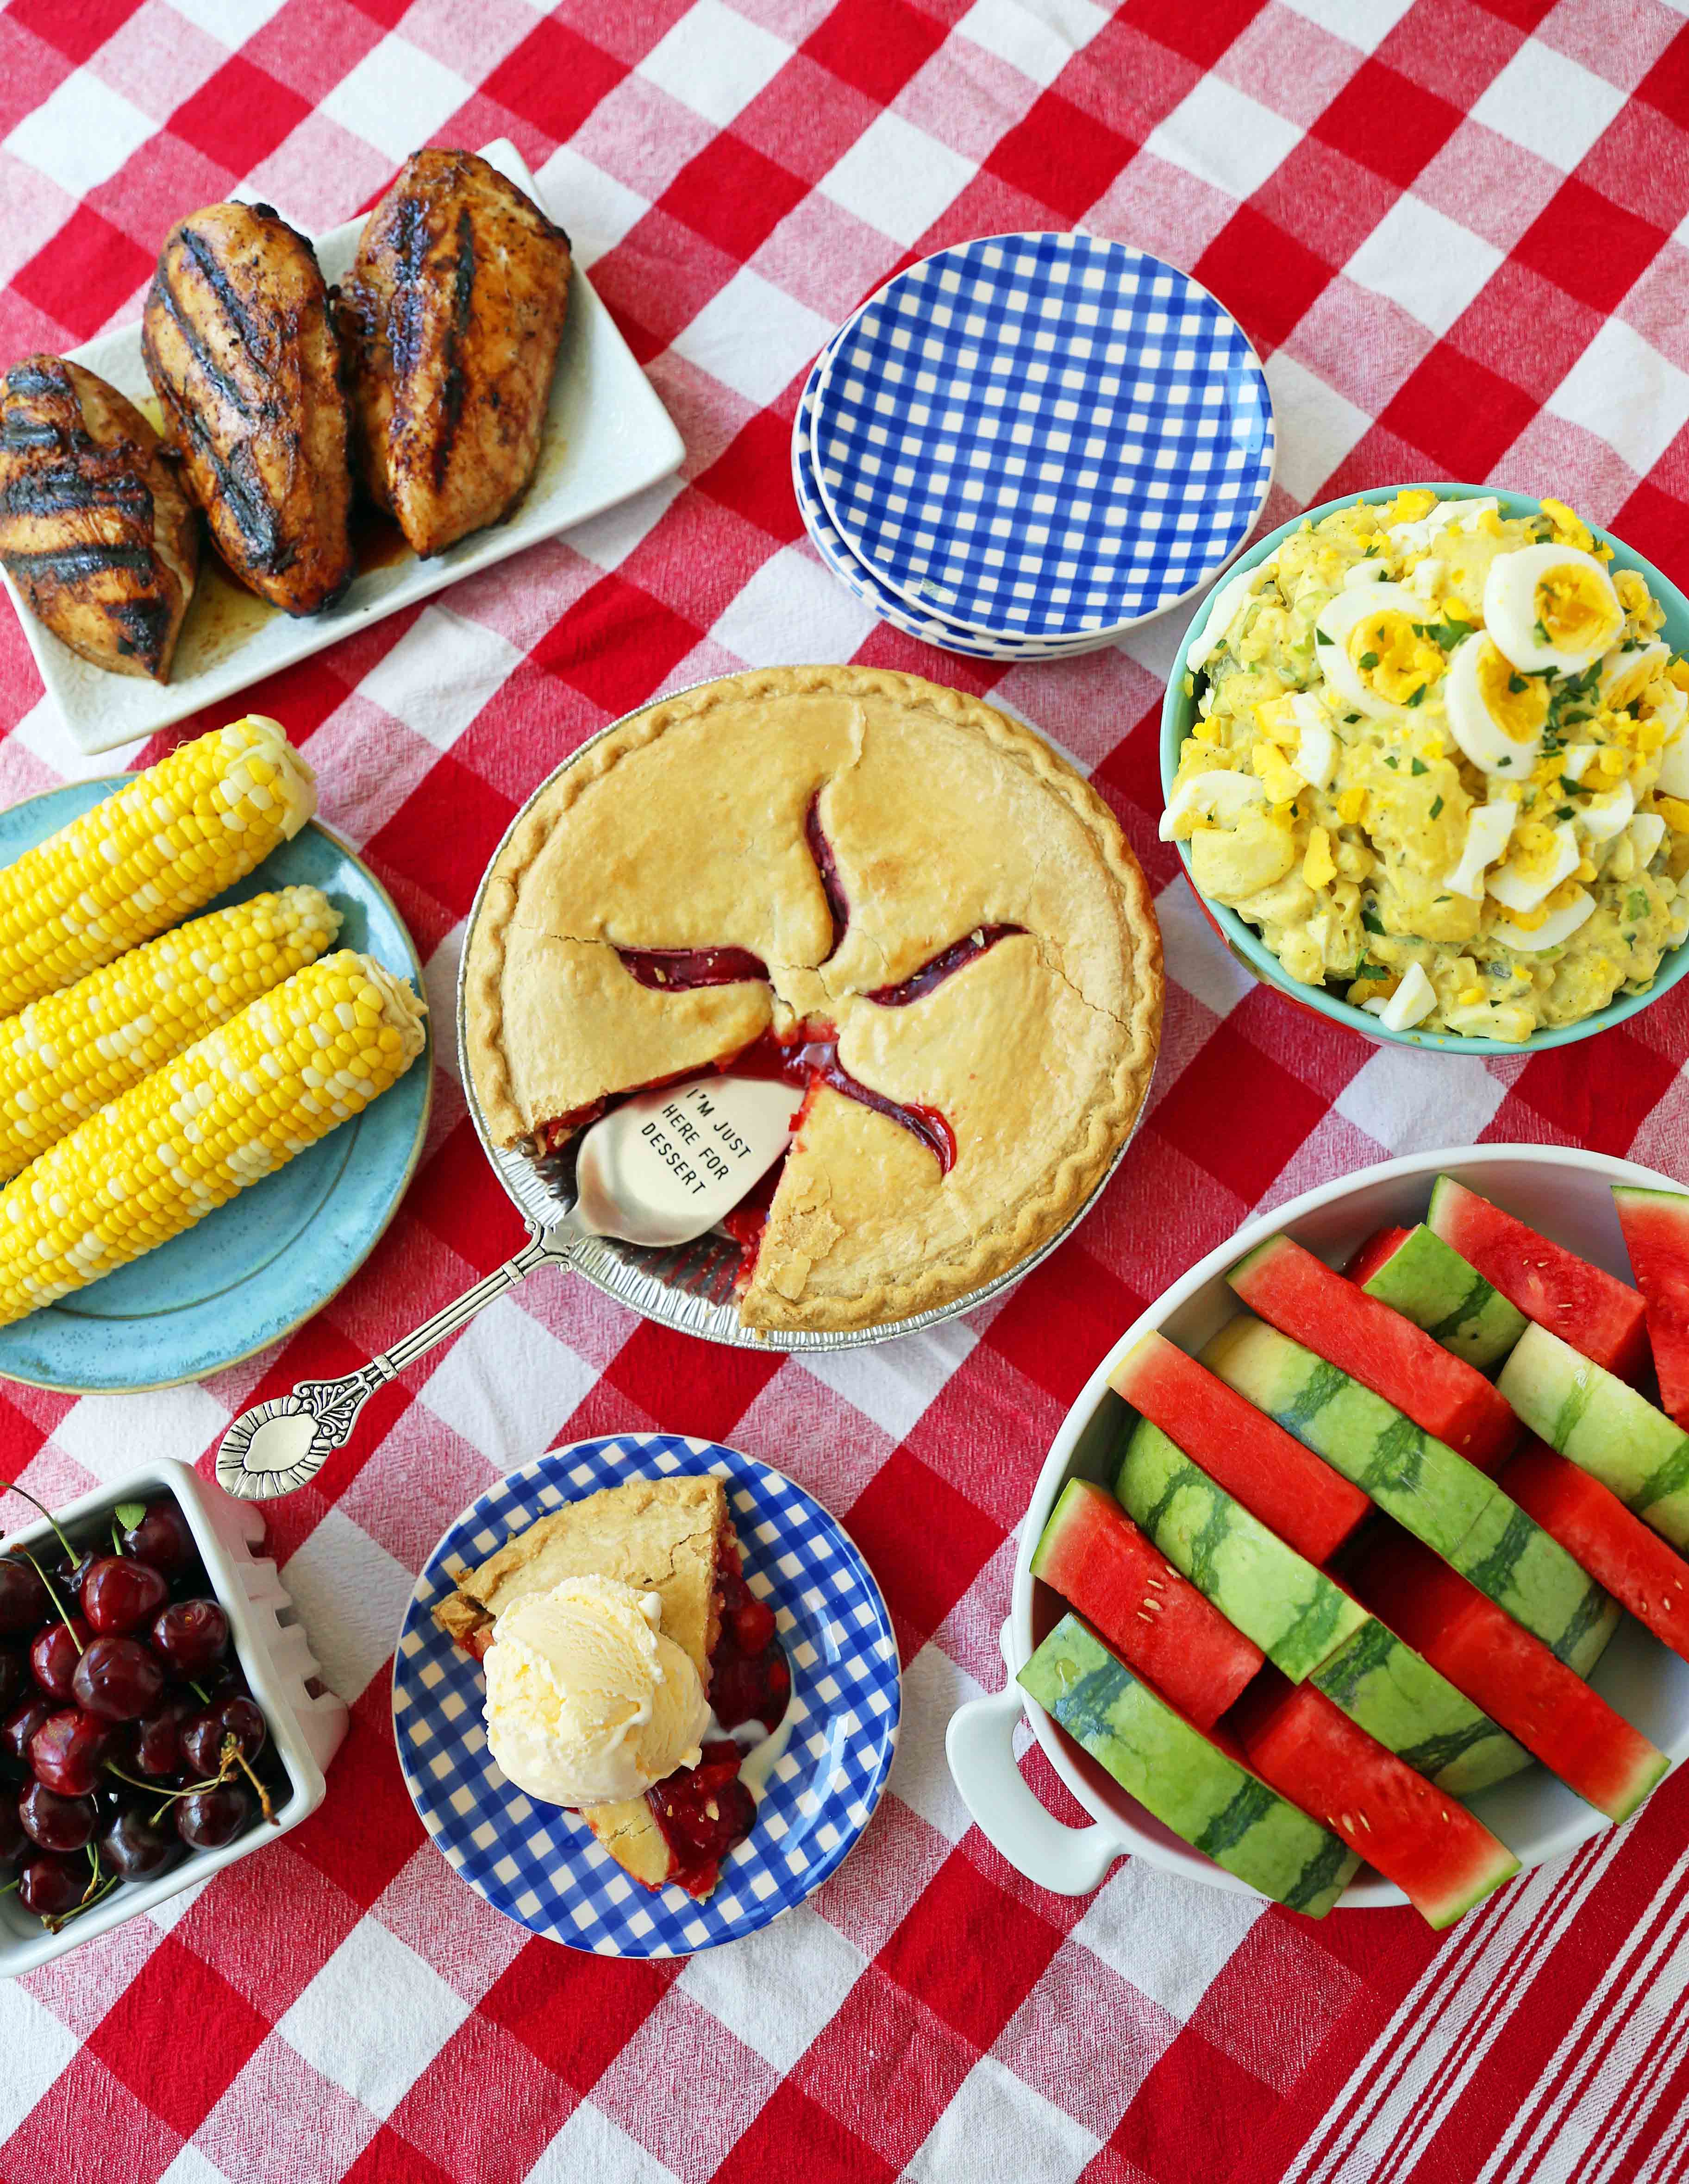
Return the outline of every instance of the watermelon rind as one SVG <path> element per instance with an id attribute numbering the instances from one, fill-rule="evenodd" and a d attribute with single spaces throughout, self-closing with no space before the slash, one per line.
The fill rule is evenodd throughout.
<path id="1" fill-rule="evenodd" d="M 1264 1323 L 1241 1315 L 1223 1327 L 1202 1353 L 1202 1362 L 1363 1489 L 1370 1498 L 1570 1665 L 1598 1658 L 1617 1623 L 1620 1609 L 1563 1549 L 1470 1463 L 1368 1389 Z"/>
<path id="2" fill-rule="evenodd" d="M 1019 1674 L 1019 1683 L 1126 1791 L 1183 1839 L 1248 1886 L 1289 1908 L 1321 1918 L 1333 1906 L 1361 1862 L 1338 1836 L 1299 1810 L 1179 1714 L 1114 1656 L 1081 1618 L 1064 1616 Z"/>
<path id="3" fill-rule="evenodd" d="M 1466 1795 L 1528 1766 L 1530 1756 L 1447 1680 L 1334 1582 L 1262 1524 L 1150 1422 L 1140 1420 L 1126 1438 L 1115 1486 L 1122 1504 L 1160 1551 L 1295 1683 L 1311 1680 L 1365 1731 L 1444 1789 Z"/>
<path id="4" fill-rule="evenodd" d="M 1689 1435 L 1628 1384 L 1540 1326 L 1531 1326 L 1512 1353 L 1497 1385 L 1525 1425 L 1540 1438 L 1608 1486 L 1634 1513 L 1680 1550 L 1689 1547 Z"/>
<path id="5" fill-rule="evenodd" d="M 1488 1373 L 1512 1350 L 1528 1323 L 1525 1316 L 1424 1223 L 1411 1230 L 1387 1260 L 1362 1285 L 1364 1290 L 1408 1318 L 1443 1346 L 1478 1369 Z"/>
<path id="6" fill-rule="evenodd" d="M 1529 1752 L 1386 1624 L 1370 1614 L 1363 1627 L 1307 1680 L 1378 1742 L 1441 1789 L 1465 1797 L 1520 1772 L 1531 1763 Z"/>
<path id="7" fill-rule="evenodd" d="M 1497 1474 L 1497 1482 L 1506 1492 L 1558 1540 L 1601 1585 L 1665 1646 L 1689 1661 L 1689 1563 L 1621 1502 L 1603 1483 L 1535 1437 Z"/>
<path id="8" fill-rule="evenodd" d="M 1689 1431 L 1689 1194 L 1637 1186 L 1613 1185 L 1613 1195 L 1639 1290 L 1643 1296 L 1647 1331 L 1659 1389 L 1660 1407 L 1681 1427 Z"/>
<path id="9" fill-rule="evenodd" d="M 1132 1426 L 1120 1455 L 1114 1490 L 1124 1508 L 1164 1556 L 1293 1682 L 1300 1682 L 1363 1624 L 1366 1613 L 1347 1592 L 1271 1532 L 1189 1458 L 1158 1426 L 1142 1418 Z"/>

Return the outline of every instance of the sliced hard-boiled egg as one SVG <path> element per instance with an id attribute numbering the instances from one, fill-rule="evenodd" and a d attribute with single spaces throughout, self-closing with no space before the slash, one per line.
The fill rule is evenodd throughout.
<path id="1" fill-rule="evenodd" d="M 1464 532 L 1472 532 L 1484 515 L 1498 511 L 1499 503 L 1494 497 L 1443 499 L 1422 518 L 1391 526 L 1388 533 L 1392 543 L 1402 552 L 1428 549 L 1438 532 L 1453 524 Z"/>
<path id="2" fill-rule="evenodd" d="M 1392 994 L 1388 997 L 1373 997 L 1361 1006 L 1377 1016 L 1386 1028 L 1397 1031 L 1411 1028 L 1432 1011 L 1437 1003 L 1435 989 L 1422 967 L 1417 962 L 1411 964 Z"/>
<path id="3" fill-rule="evenodd" d="M 1518 953 L 1537 953 L 1564 944 L 1592 914 L 1596 907 L 1595 898 L 1581 887 L 1570 889 L 1565 900 L 1549 910 L 1540 923 L 1527 927 L 1508 918 L 1497 919 L 1494 930 L 1495 938 Z"/>
<path id="4" fill-rule="evenodd" d="M 1657 853 L 1665 833 L 1665 821 L 1657 813 L 1639 814 L 1631 822 L 1628 832 L 1629 838 L 1634 849 L 1638 866 L 1645 869 Z"/>
<path id="5" fill-rule="evenodd" d="M 1581 671 L 1612 646 L 1624 627 L 1624 613 L 1606 568 L 1593 555 L 1569 546 L 1543 543 L 1495 556 L 1486 574 L 1483 616 L 1491 638 L 1517 669 L 1534 673 L 1553 668 L 1566 675 Z"/>
<path id="6" fill-rule="evenodd" d="M 1597 689 L 1603 705 L 1615 712 L 1627 710 L 1664 670 L 1671 657 L 1669 647 L 1656 639 L 1626 649 L 1620 648 L 1608 654 L 1602 660 Z"/>
<path id="7" fill-rule="evenodd" d="M 1596 798 L 1577 814 L 1577 822 L 1592 842 L 1605 842 L 1617 836 L 1631 822 L 1635 812 L 1636 800 L 1633 786 L 1626 779 L 1608 794 Z"/>
<path id="8" fill-rule="evenodd" d="M 1306 783 L 1322 791 L 1330 786 L 1335 774 L 1338 754 L 1336 738 L 1331 728 L 1320 720 L 1303 721 L 1297 746 L 1289 763 Z"/>
<path id="9" fill-rule="evenodd" d="M 1353 708 L 1377 718 L 1392 716 L 1442 674 L 1444 664 L 1441 650 L 1414 627 L 1425 619 L 1425 604 L 1403 585 L 1376 582 L 1340 592 L 1321 610 L 1315 621 L 1315 657 L 1330 685 Z"/>
<path id="10" fill-rule="evenodd" d="M 1342 589 L 1347 591 L 1386 580 L 1389 572 L 1381 560 L 1364 560 L 1353 566 L 1345 572 L 1342 581 Z"/>
<path id="11" fill-rule="evenodd" d="M 1194 673 L 1201 671 L 1229 634 L 1256 590 L 1276 566 L 1276 553 L 1258 565 L 1232 575 L 1216 590 L 1200 636 L 1191 645 L 1186 655 L 1186 667 Z"/>
<path id="12" fill-rule="evenodd" d="M 1477 634 L 1463 641 L 1454 650 L 1443 694 L 1450 727 L 1464 755 L 1482 772 L 1522 779 L 1531 773 L 1538 755 L 1549 701 L 1547 685 L 1541 677 L 1521 674 L 1487 635 Z"/>
<path id="13" fill-rule="evenodd" d="M 1679 798 L 1689 797 L 1689 696 L 1672 685 L 1672 698 L 1654 710 L 1653 716 L 1663 722 L 1664 734 L 1657 784 L 1662 793 Z"/>
<path id="14" fill-rule="evenodd" d="M 1177 783 L 1164 809 L 1158 827 L 1159 839 L 1171 840 L 1176 822 L 1192 812 L 1200 812 L 1224 823 L 1234 822 L 1250 804 L 1266 800 L 1266 791 L 1263 783 L 1253 776 L 1224 769 L 1214 769 L 1190 775 Z"/>
<path id="15" fill-rule="evenodd" d="M 1518 816 L 1519 805 L 1506 798 L 1473 807 L 1469 818 L 1467 836 L 1460 860 L 1446 876 L 1442 884 L 1447 892 L 1480 901 L 1484 897 L 1486 869 L 1503 854 Z"/>
<path id="16" fill-rule="evenodd" d="M 1570 779 L 1581 782 L 1602 747 L 1593 744 L 1568 745 L 1559 755 L 1559 771 Z"/>
<path id="17" fill-rule="evenodd" d="M 1420 561 L 1406 579 L 1406 586 L 1429 605 L 1435 600 L 1442 581 L 1447 564 L 1442 558 L 1428 556 Z"/>
<path id="18" fill-rule="evenodd" d="M 1582 858 L 1571 822 L 1563 822 L 1552 829 L 1533 825 L 1524 830 L 1525 838 L 1508 863 L 1487 877 L 1486 891 L 1509 910 L 1522 914 L 1536 911 L 1547 896 L 1575 872 Z"/>

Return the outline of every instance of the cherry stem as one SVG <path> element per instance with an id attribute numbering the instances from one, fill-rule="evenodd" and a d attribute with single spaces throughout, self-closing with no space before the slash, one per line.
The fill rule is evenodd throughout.
<path id="1" fill-rule="evenodd" d="M 47 1591 L 55 1610 L 69 1632 L 80 1656 L 85 1651 L 75 1631 L 73 1624 L 59 1598 L 53 1582 L 31 1551 L 21 1548 L 18 1550 L 35 1569 Z"/>
<path id="2" fill-rule="evenodd" d="M 262 1815 L 268 1823 L 275 1824 L 275 1817 L 267 1790 L 240 1749 L 231 1734 L 225 1741 L 224 1750 L 224 1763 L 226 1768 L 231 1755 L 247 1774 L 258 1797 Z"/>
<path id="3" fill-rule="evenodd" d="M 225 1778 L 222 1774 L 175 1790 L 158 1791 L 156 1784 L 130 1775 L 114 1762 L 108 1760 L 103 1763 L 106 1770 L 126 1783 L 144 1791 L 155 1791 L 164 1798 L 167 1802 L 192 1794 L 198 1791 L 219 1786 Z"/>
<path id="4" fill-rule="evenodd" d="M 120 1876 L 114 1873 L 97 1889 L 91 1885 L 90 1891 L 77 1905 L 60 1916 L 43 1920 L 48 1932 L 55 1934 L 62 1930 L 63 1925 L 86 1910 L 92 1908 L 119 1886 Z"/>
<path id="5" fill-rule="evenodd" d="M 13 1880 L 0 1886 L 0 1896 L 11 1892 L 19 1888 L 20 1882 L 19 1877 L 14 1875 Z"/>
<path id="6" fill-rule="evenodd" d="M 30 1491 L 13 1480 L 0 1479 L 0 1491 L 8 1490 L 17 1493 L 38 1510 L 49 1524 L 66 1554 L 74 1562 L 75 1558 L 74 1548 L 53 1513 Z"/>

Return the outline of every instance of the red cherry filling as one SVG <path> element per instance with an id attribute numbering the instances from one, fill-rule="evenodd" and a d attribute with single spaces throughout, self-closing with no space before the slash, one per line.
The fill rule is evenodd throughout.
<path id="1" fill-rule="evenodd" d="M 747 950 L 727 946 L 692 950 L 617 948 L 619 960 L 636 982 L 648 988 L 680 990 L 768 979 L 767 964 Z"/>
<path id="2" fill-rule="evenodd" d="M 806 839 L 826 899 L 832 925 L 832 941 L 825 960 L 831 960 L 844 938 L 849 918 L 849 902 L 840 876 L 834 851 L 821 827 L 819 816 L 819 788 L 812 796 L 806 815 L 805 827 Z"/>
<path id="3" fill-rule="evenodd" d="M 736 1743 L 722 1739 L 704 1745 L 698 1765 L 674 1773 L 647 1792 L 647 1802 L 671 1852 L 669 1878 L 696 1897 L 706 1897 L 717 1882 L 722 1862 L 749 1834 L 755 1822 L 755 1799 L 738 1775 L 742 1753 Z M 783 1716 L 790 1695 L 790 1672 L 776 1636 L 774 1612 L 749 1591 L 736 1548 L 725 1542 L 717 1545 L 716 1588 L 720 1604 L 720 1629 L 710 1660 L 710 1701 L 717 1719 L 726 1729 L 756 1718 L 772 1731 Z"/>
<path id="4" fill-rule="evenodd" d="M 883 1006 L 904 1006 L 922 997 L 1003 939 L 1023 933 L 1025 928 L 1008 923 L 981 926 L 936 956 L 902 982 L 870 991 L 864 998 Z"/>

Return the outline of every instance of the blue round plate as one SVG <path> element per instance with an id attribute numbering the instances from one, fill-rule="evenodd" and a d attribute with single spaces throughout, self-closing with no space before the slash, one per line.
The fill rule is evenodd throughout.
<path id="1" fill-rule="evenodd" d="M 711 1440 L 633 1432 L 558 1448 L 499 1480 L 454 1524 L 427 1558 L 404 1619 L 393 1665 L 394 1734 L 405 1782 L 425 1826 L 447 1860 L 489 1903 L 536 1935 L 600 1955 L 643 1958 L 682 1954 L 749 1935 L 805 1900 L 842 1862 L 864 1829 L 891 1769 L 900 1713 L 899 1658 L 887 1611 L 873 1576 L 852 1541 L 826 1510 L 779 1471 Z M 454 1588 L 446 1565 L 480 1563 L 516 1530 L 595 1490 L 634 1479 L 703 1473 L 724 1479 L 751 1591 L 773 1605 L 792 1674 L 792 1737 L 762 1796 L 753 1835 L 728 1858 L 714 1893 L 699 1903 L 673 1885 L 652 1892 L 631 1880 L 570 1812 L 533 1802 L 504 1779 L 486 1747 L 483 1673 L 433 1623 L 431 1608 Z"/>
<path id="2" fill-rule="evenodd" d="M 1062 644 L 1043 644 L 1008 637 L 986 639 L 949 623 L 928 610 L 915 608 L 880 582 L 873 571 L 854 556 L 835 527 L 820 494 L 814 467 L 813 435 L 814 401 L 828 355 L 825 350 L 811 369 L 800 398 L 793 427 L 792 463 L 794 492 L 807 531 L 826 566 L 853 593 L 886 621 L 905 633 L 958 654 L 992 660 L 1034 660 L 1064 658 L 1093 646 L 1097 639 L 1081 639 Z"/>
<path id="3" fill-rule="evenodd" d="M 1270 396 L 1258 361 L 1241 328 L 1204 289 L 1173 267 L 1125 246 L 1075 233 L 987 237 L 937 254 L 897 275 L 838 335 L 824 365 L 814 424 L 819 489 L 834 524 L 854 554 L 903 599 L 979 634 L 1056 640 L 1120 630 L 1170 608 L 1211 578 L 1241 546 L 1265 502 L 1275 453 Z"/>
<path id="4" fill-rule="evenodd" d="M 0 1332 L 0 1376 L 70 1394 L 131 1392 L 202 1379 L 278 1341 L 328 1301 L 364 1261 L 394 1215 L 419 1156 L 431 1104 L 432 1033 L 421 1056 L 392 1089 L 352 1121 L 167 1245 Z M 397 911 L 380 883 L 347 846 L 313 820 L 245 878 L 206 906 L 208 911 L 292 883 L 315 884 L 344 915 L 338 945 L 367 952 L 423 990 L 422 967 Z M 111 778 L 68 784 L 0 812 L 0 866 L 8 863 L 111 793 Z"/>

